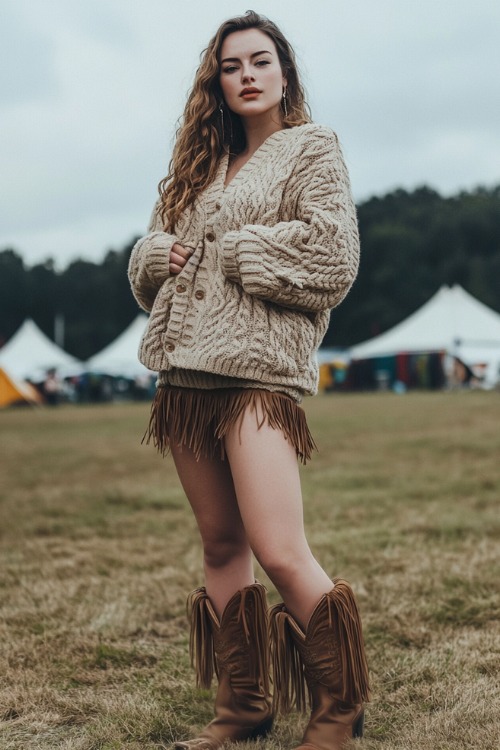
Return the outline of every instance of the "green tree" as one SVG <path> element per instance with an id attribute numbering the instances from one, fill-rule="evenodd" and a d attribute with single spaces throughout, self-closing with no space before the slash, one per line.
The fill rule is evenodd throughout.
<path id="1" fill-rule="evenodd" d="M 494 309 L 500 310 L 498 275 L 500 271 L 500 186 L 490 189 L 482 188 L 445 198 L 425 186 L 412 192 L 397 190 L 382 197 L 374 197 L 359 206 L 358 213 L 361 241 L 361 262 L 358 278 L 347 298 L 332 314 L 331 323 L 325 341 L 327 345 L 346 346 L 362 341 L 391 328 L 421 306 L 444 284 L 460 284 L 470 293 Z"/>
<path id="2" fill-rule="evenodd" d="M 28 289 L 26 271 L 22 258 L 10 247 L 0 252 L 0 346 L 4 344 L 17 330 L 28 314 Z"/>

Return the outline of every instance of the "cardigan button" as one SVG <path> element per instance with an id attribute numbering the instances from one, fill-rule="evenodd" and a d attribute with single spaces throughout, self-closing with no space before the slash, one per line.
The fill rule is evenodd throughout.
<path id="1" fill-rule="evenodd" d="M 199 300 L 201 300 L 204 298 L 205 294 L 202 290 L 199 289 L 195 291 L 195 298 Z"/>
<path id="2" fill-rule="evenodd" d="M 175 349 L 175 345 L 172 343 L 170 343 L 166 345 L 166 350 L 169 352 L 173 352 Z"/>
<path id="3" fill-rule="evenodd" d="M 178 284 L 176 287 L 176 292 L 180 293 L 184 293 L 186 290 L 186 286 L 183 284 Z"/>
<path id="4" fill-rule="evenodd" d="M 212 242 L 215 240 L 215 234 L 212 232 L 210 231 L 206 233 L 205 238 L 206 236 L 207 241 Z"/>
<path id="5" fill-rule="evenodd" d="M 216 210 L 220 210 L 221 207 L 221 203 L 219 202 L 218 201 L 215 205 Z"/>

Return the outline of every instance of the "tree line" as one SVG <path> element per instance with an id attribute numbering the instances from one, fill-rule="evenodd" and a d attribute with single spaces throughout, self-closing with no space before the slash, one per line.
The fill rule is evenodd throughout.
<path id="1" fill-rule="evenodd" d="M 330 346 L 349 346 L 381 333 L 401 321 L 428 300 L 442 284 L 459 284 L 485 304 L 500 312 L 500 185 L 492 188 L 481 187 L 446 198 L 426 186 L 410 192 L 400 188 L 381 197 L 373 197 L 357 206 L 361 240 L 361 263 L 358 277 L 346 300 L 333 313 L 324 344 Z M 137 315 L 138 307 L 131 293 L 127 277 L 128 259 L 138 237 L 134 237 L 124 248 L 109 250 L 101 264 L 81 259 L 72 262 L 63 270 L 57 271 L 53 259 L 28 267 L 16 248 L 0 250 L 0 345 L 8 340 L 28 316 L 50 337 L 54 337 L 55 316 L 63 316 L 65 324 L 65 350 L 84 361 L 115 339 Z"/>

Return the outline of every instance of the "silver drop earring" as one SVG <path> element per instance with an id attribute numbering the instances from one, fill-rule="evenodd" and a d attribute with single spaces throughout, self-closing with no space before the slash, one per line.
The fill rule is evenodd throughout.
<path id="1" fill-rule="evenodd" d="M 224 132 L 225 134 L 224 127 L 224 118 L 223 109 L 223 105 L 222 102 L 219 106 L 220 117 L 221 123 L 222 136 L 222 140 L 224 140 Z"/>
<path id="2" fill-rule="evenodd" d="M 288 117 L 287 101 L 286 96 L 287 88 L 286 90 L 286 86 L 283 91 L 282 98 L 285 117 Z"/>
<path id="3" fill-rule="evenodd" d="M 222 101 L 219 106 L 220 117 L 222 134 L 222 139 L 225 143 L 226 132 L 225 134 L 224 119 L 224 106 Z M 232 119 L 229 114 L 229 144 L 232 145 L 233 141 L 233 132 Z"/>

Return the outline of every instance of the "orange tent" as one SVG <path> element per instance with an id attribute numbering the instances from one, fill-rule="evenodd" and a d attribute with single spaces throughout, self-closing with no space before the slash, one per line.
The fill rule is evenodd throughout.
<path id="1" fill-rule="evenodd" d="M 0 368 L 0 408 L 6 407 L 10 405 L 21 403 L 39 404 L 43 403 L 43 398 L 37 389 L 29 383 L 25 381 L 15 381 L 8 375 L 6 371 Z"/>

